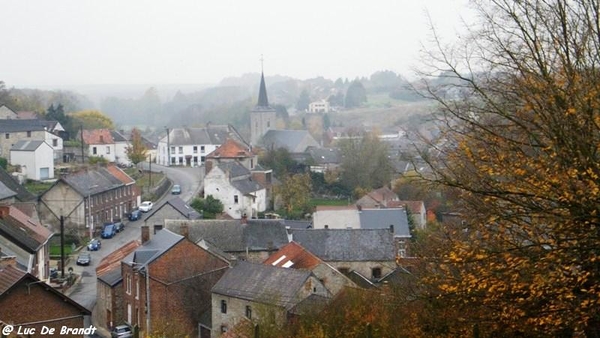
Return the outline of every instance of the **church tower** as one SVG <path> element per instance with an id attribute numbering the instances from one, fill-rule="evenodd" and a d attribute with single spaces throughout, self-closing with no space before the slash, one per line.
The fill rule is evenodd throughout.
<path id="1" fill-rule="evenodd" d="M 275 109 L 271 108 L 268 101 L 264 76 L 264 72 L 262 72 L 259 93 L 258 102 L 254 109 L 251 112 L 250 121 L 251 119 L 251 145 L 254 146 L 258 144 L 263 136 L 270 130 L 275 129 L 276 117 L 276 113 Z"/>

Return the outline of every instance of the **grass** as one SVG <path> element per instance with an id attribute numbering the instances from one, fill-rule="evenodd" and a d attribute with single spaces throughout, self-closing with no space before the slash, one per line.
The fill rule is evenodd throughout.
<path id="1" fill-rule="evenodd" d="M 148 187 L 150 184 L 150 175 L 149 173 L 144 171 L 144 173 L 136 178 L 136 185 L 140 187 Z M 156 186 L 158 182 L 162 180 L 165 175 L 162 173 L 152 172 L 151 177 L 153 187 L 154 186 Z"/>
<path id="2" fill-rule="evenodd" d="M 51 245 L 49 248 L 49 252 L 50 256 L 60 256 L 61 252 L 61 250 L 60 245 Z M 65 244 L 64 249 L 65 255 L 70 255 L 72 252 L 72 247 L 71 245 Z"/>
<path id="3" fill-rule="evenodd" d="M 32 181 L 27 181 L 24 186 L 27 190 L 33 194 L 37 196 L 38 196 L 50 188 L 53 184 L 54 183 L 48 183 Z"/>
<path id="4" fill-rule="evenodd" d="M 314 206 L 345 206 L 349 205 L 349 201 L 346 199 L 340 200 L 322 199 L 318 198 L 314 198 L 310 200 L 310 204 Z"/>

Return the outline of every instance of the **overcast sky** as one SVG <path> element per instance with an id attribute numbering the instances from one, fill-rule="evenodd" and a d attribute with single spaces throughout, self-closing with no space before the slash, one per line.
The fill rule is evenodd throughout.
<path id="1" fill-rule="evenodd" d="M 77 85 L 86 84 L 149 84 L 216 83 L 225 77 L 260 71 L 260 55 L 264 55 L 265 75 L 281 74 L 303 79 L 321 76 L 328 78 L 367 76 L 378 70 L 388 69 L 409 76 L 411 66 L 418 65 L 419 51 L 430 35 L 426 10 L 445 38 L 452 39 L 460 25 L 460 17 L 467 18 L 466 0 L 412 0 L 368 1 L 360 0 L 331 1 L 305 0 L 301 1 L 261 0 L 254 1 L 146 0 L 54 0 L 3 0 L 1 6 L 3 15 L 0 21 L 0 78 L 8 87 Z"/>

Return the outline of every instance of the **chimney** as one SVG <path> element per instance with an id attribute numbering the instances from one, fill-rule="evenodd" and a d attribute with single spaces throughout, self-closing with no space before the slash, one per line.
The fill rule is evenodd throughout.
<path id="1" fill-rule="evenodd" d="M 186 224 L 182 224 L 180 227 L 180 235 L 181 235 L 186 238 L 189 239 L 189 226 Z"/>
<path id="2" fill-rule="evenodd" d="M 0 216 L 1 218 L 5 218 L 9 213 L 9 206 L 0 206 Z"/>
<path id="3" fill-rule="evenodd" d="M 362 205 L 358 205 L 357 203 L 357 209 L 360 213 L 362 210 Z"/>
<path id="4" fill-rule="evenodd" d="M 245 212 L 241 218 L 241 223 L 242 225 L 246 225 L 247 223 L 247 214 L 246 216 Z"/>
<path id="5" fill-rule="evenodd" d="M 146 242 L 150 240 L 150 235 L 149 226 L 145 225 L 141 226 L 141 241 L 142 245 L 146 243 Z"/>

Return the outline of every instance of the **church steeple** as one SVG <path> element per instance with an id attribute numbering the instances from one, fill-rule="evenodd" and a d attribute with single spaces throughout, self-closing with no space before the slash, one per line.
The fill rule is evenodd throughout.
<path id="1" fill-rule="evenodd" d="M 264 77 L 264 72 L 261 72 L 261 79 L 259 93 L 258 102 L 256 107 L 259 108 L 266 109 L 270 109 L 267 95 L 265 82 Z"/>

